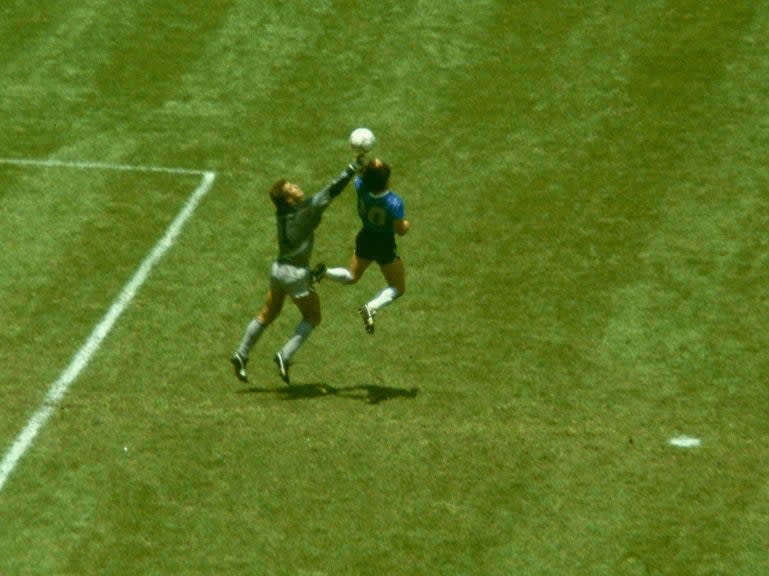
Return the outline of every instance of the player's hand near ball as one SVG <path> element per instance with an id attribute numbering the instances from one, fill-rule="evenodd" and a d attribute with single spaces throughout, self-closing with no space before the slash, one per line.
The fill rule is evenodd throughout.
<path id="1" fill-rule="evenodd" d="M 371 130 L 367 128 L 361 127 L 352 131 L 349 138 L 349 142 L 352 149 L 355 153 L 356 157 L 352 165 L 354 166 L 356 172 L 359 174 L 364 170 L 367 165 L 369 160 L 367 155 L 373 148 L 376 141 L 375 136 Z"/>
<path id="2" fill-rule="evenodd" d="M 354 168 L 356 173 L 360 174 L 365 169 L 369 162 L 368 156 L 364 153 L 356 156 L 352 163 L 353 168 Z"/>

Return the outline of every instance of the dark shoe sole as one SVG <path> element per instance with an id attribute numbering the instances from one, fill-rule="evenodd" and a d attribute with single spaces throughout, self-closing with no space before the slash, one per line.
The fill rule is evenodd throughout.
<path id="1" fill-rule="evenodd" d="M 374 316 L 370 312 L 365 305 L 359 309 L 359 313 L 362 319 L 363 319 L 364 327 L 367 333 L 373 335 L 375 331 L 374 320 Z"/>
<path id="2" fill-rule="evenodd" d="M 230 359 L 230 361 L 233 366 L 235 373 L 236 377 L 242 382 L 247 383 L 248 379 L 246 371 L 246 364 L 240 356 L 240 355 L 236 353 Z"/>
<path id="3" fill-rule="evenodd" d="M 288 372 L 288 365 L 285 361 L 280 353 L 275 353 L 274 360 L 277 366 L 282 380 L 285 384 L 290 384 L 290 380 Z"/>

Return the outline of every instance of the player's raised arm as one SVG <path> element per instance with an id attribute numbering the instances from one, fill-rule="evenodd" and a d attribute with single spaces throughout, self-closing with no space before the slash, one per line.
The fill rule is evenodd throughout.
<path id="1" fill-rule="evenodd" d="M 372 131 L 366 128 L 358 128 L 351 133 L 349 141 L 352 149 L 355 154 L 354 159 L 337 178 L 337 179 L 327 186 L 328 192 L 331 198 L 333 198 L 340 194 L 354 174 L 361 172 L 368 164 L 367 154 L 373 147 L 376 139 Z"/>
<path id="2" fill-rule="evenodd" d="M 324 208 L 337 196 L 341 193 L 356 173 L 360 171 L 367 161 L 364 155 L 359 155 L 349 164 L 345 168 L 339 175 L 310 199 L 311 204 L 319 208 Z"/>

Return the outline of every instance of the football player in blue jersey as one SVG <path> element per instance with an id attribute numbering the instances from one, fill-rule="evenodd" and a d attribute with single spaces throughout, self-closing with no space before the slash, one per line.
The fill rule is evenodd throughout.
<path id="1" fill-rule="evenodd" d="M 320 223 L 323 212 L 342 191 L 358 170 L 362 170 L 366 165 L 363 155 L 350 164 L 329 184 L 313 196 L 307 197 L 298 185 L 284 179 L 276 181 L 268 192 L 276 210 L 278 245 L 278 255 L 271 265 L 269 288 L 261 311 L 247 326 L 240 345 L 230 358 L 237 378 L 244 382 L 248 381 L 246 369 L 250 352 L 263 332 L 280 315 L 286 296 L 290 298 L 302 314 L 302 319 L 296 327 L 294 333 L 273 358 L 284 383 L 290 383 L 288 370 L 291 358 L 321 321 L 320 300 L 312 284 L 322 269 L 310 270 L 309 265 L 314 243 L 314 232 Z"/>
<path id="2" fill-rule="evenodd" d="M 404 236 L 410 230 L 410 222 L 405 217 L 405 207 L 402 198 L 389 188 L 390 167 L 379 158 L 372 158 L 355 180 L 354 184 L 357 193 L 358 211 L 362 226 L 356 238 L 355 250 L 347 268 L 341 267 L 327 268 L 324 277 L 343 284 L 354 284 L 360 279 L 373 261 L 377 263 L 388 285 L 358 310 L 368 334 L 374 334 L 374 318 L 378 311 L 403 295 L 405 291 L 405 275 L 404 264 L 396 250 L 396 236 Z"/>

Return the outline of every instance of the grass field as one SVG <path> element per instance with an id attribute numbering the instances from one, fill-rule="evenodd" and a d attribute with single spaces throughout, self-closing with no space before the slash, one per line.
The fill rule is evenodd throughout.
<path id="1" fill-rule="evenodd" d="M 0 11 L 0 456 L 7 462 L 11 447 L 170 224 L 208 173 L 215 177 L 205 196 L 0 486 L 0 572 L 3 576 L 113 574 L 718 576 L 769 574 L 769 170 L 769 7 L 765 2 L 709 0 L 586 2 L 493 0 L 178 2 L 10 1 Z M 289 306 L 256 346 L 247 386 L 235 380 L 227 359 L 260 305 L 276 248 L 273 215 L 265 190 L 280 176 L 296 180 L 309 192 L 324 186 L 351 158 L 345 137 L 360 124 L 375 130 L 414 229 L 398 244 L 407 268 L 407 295 L 379 315 L 376 336 L 366 336 L 354 311 L 383 285 L 373 268 L 356 287 L 320 284 L 324 322 L 295 358 L 291 389 L 283 386 L 270 361 L 299 318 Z M 315 260 L 346 265 L 359 223 L 349 189 L 327 211 L 316 237 Z M 698 448 L 677 448 L 668 441 L 681 435 L 700 439 Z"/>

